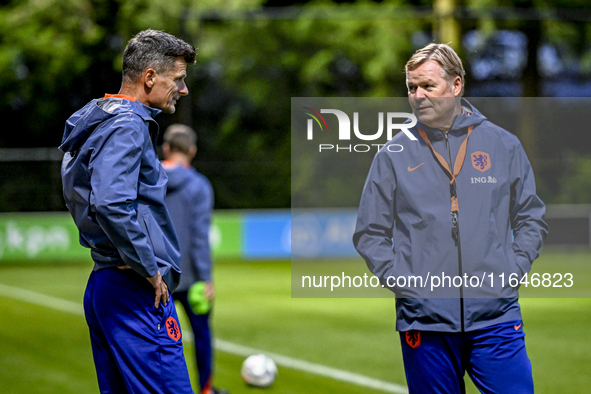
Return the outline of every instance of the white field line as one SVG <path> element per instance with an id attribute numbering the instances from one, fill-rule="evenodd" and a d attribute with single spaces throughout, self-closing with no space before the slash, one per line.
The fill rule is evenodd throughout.
<path id="1" fill-rule="evenodd" d="M 337 380 L 390 393 L 401 394 L 407 394 L 408 392 L 404 386 L 388 382 L 343 370 L 338 369 L 262 350 L 245 346 L 216 338 L 214 345 L 216 349 L 228 353 L 245 357 L 254 354 L 263 353 L 269 356 L 279 365 L 289 368 L 302 371 L 313 374 L 331 378 Z M 84 316 L 82 304 L 16 287 L 0 284 L 0 296 L 9 298 L 81 316 Z M 193 337 L 185 337 L 186 341 L 192 341 Z"/>
<path id="2" fill-rule="evenodd" d="M 270 357 L 279 365 L 298 370 L 330 378 L 341 381 L 390 393 L 403 394 L 408 393 L 406 387 L 396 384 L 372 378 L 362 375 L 298 359 L 237 344 L 223 340 L 215 339 L 215 348 L 228 353 L 243 356 L 247 356 L 259 353 L 263 353 Z"/>
<path id="3" fill-rule="evenodd" d="M 84 316 L 84 312 L 82 304 L 54 297 L 24 289 L 16 287 L 0 284 L 0 296 L 10 298 L 53 309 L 78 315 Z"/>

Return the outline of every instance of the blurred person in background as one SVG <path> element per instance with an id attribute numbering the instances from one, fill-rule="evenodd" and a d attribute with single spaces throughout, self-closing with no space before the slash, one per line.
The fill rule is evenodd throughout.
<path id="1" fill-rule="evenodd" d="M 228 392 L 212 387 L 212 342 L 210 326 L 211 305 L 215 294 L 212 278 L 212 262 L 209 239 L 209 232 L 214 201 L 213 189 L 208 179 L 190 165 L 197 152 L 197 136 L 194 130 L 188 126 L 180 124 L 174 124 L 168 127 L 164 135 L 163 152 L 165 159 L 162 163 L 168 177 L 166 202 L 179 240 L 181 255 L 181 265 L 182 275 L 180 284 L 175 293 L 175 298 L 181 302 L 188 316 L 194 336 L 196 364 L 198 371 L 200 389 L 202 394 L 223 394 Z"/>
<path id="2" fill-rule="evenodd" d="M 509 393 L 532 394 L 534 390 L 531 364 L 526 351 L 522 319 L 517 289 L 507 284 L 510 275 L 519 280 L 529 272 L 547 233 L 547 226 L 543 219 L 546 207 L 537 196 L 532 168 L 517 137 L 494 124 L 463 98 L 465 72 L 460 59 L 449 45 L 431 44 L 416 52 L 407 63 L 405 69 L 410 105 L 417 120 L 416 127 L 408 128 L 417 141 L 409 139 L 405 133 L 399 133 L 376 154 L 363 189 L 353 242 L 370 269 L 396 295 L 397 329 L 400 333 L 404 365 L 410 394 L 465 394 L 464 373 L 468 373 L 480 392 L 502 394 Z M 471 289 L 466 285 L 454 286 L 437 293 L 407 284 L 396 286 L 391 278 L 426 277 L 430 276 L 463 278 L 476 276 L 490 279 L 482 289 Z M 387 149 L 394 143 L 402 145 L 403 151 Z M 501 274 L 506 280 L 501 284 Z"/>
<path id="3" fill-rule="evenodd" d="M 65 153 L 62 165 L 63 191 L 67 207 L 79 230 L 80 243 L 91 250 L 94 268 L 89 278 L 84 297 L 84 311 L 89 328 L 100 393 L 193 394 L 185 360 L 177 314 L 170 292 L 178 286 L 181 275 L 178 243 L 165 202 L 167 178 L 154 149 L 159 127 L 154 118 L 159 112 L 174 113 L 177 99 L 189 93 L 184 81 L 187 65 L 195 63 L 195 47 L 167 33 L 148 29 L 139 33 L 129 41 L 123 56 L 123 81 L 118 95 L 107 94 L 101 99 L 94 99 L 67 120 L 61 148 Z"/>

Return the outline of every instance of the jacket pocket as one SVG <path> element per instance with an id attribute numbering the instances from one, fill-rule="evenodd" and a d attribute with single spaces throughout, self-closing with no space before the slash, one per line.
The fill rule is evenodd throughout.
<path id="1" fill-rule="evenodd" d="M 508 260 L 511 270 L 511 274 L 517 274 L 520 281 L 524 273 L 517 263 L 517 257 L 515 253 L 512 248 L 508 248 L 507 256 Z"/>
<path id="2" fill-rule="evenodd" d="M 163 237 L 161 230 L 156 221 L 149 210 L 145 209 L 139 210 L 140 216 L 140 224 L 144 231 L 147 236 L 149 242 L 153 249 L 155 256 L 162 259 L 167 255 Z"/>

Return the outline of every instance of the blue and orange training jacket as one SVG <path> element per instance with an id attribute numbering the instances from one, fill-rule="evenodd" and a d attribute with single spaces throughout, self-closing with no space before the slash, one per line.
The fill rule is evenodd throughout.
<path id="1" fill-rule="evenodd" d="M 514 135 L 490 122 L 464 99 L 463 110 L 455 119 L 447 135 L 437 129 L 432 129 L 420 123 L 410 130 L 417 140 L 412 140 L 403 133 L 399 133 L 376 154 L 363 189 L 353 241 L 357 250 L 383 285 L 396 293 L 397 317 L 397 330 L 405 331 L 413 329 L 446 332 L 459 332 L 479 329 L 503 322 L 521 319 L 517 288 L 510 286 L 508 277 L 519 278 L 529 272 L 547 233 L 547 226 L 543 219 L 546 207 L 537 196 L 532 168 L 520 143 Z M 464 164 L 455 179 L 455 194 L 457 198 L 457 226 L 453 223 L 452 177 L 445 169 L 436 153 L 453 168 L 456 161 Z M 471 128 L 462 162 L 458 153 Z M 421 136 L 419 129 L 432 145 L 432 150 Z M 462 282 L 451 283 L 453 279 L 462 278 Z M 397 143 L 395 150 L 387 148 Z M 400 276 L 406 280 L 391 280 Z"/>
<path id="2" fill-rule="evenodd" d="M 128 265 L 144 277 L 151 277 L 159 271 L 171 292 L 178 286 L 180 279 L 180 256 L 178 243 L 170 217 L 165 204 L 167 177 L 154 150 L 159 127 L 153 118 L 160 112 L 128 97 L 106 95 L 104 99 L 91 101 L 67 120 L 60 150 L 65 152 L 62 164 L 63 191 L 67 206 L 79 230 L 80 244 L 91 249 L 95 270 L 122 265 Z"/>

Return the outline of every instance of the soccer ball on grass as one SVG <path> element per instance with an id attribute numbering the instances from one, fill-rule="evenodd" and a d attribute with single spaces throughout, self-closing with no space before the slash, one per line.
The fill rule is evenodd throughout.
<path id="1" fill-rule="evenodd" d="M 241 370 L 241 375 L 244 381 L 251 386 L 262 387 L 268 387 L 272 385 L 276 379 L 277 373 L 277 368 L 275 362 L 269 357 L 263 354 L 256 354 L 248 357 L 243 362 Z"/>

